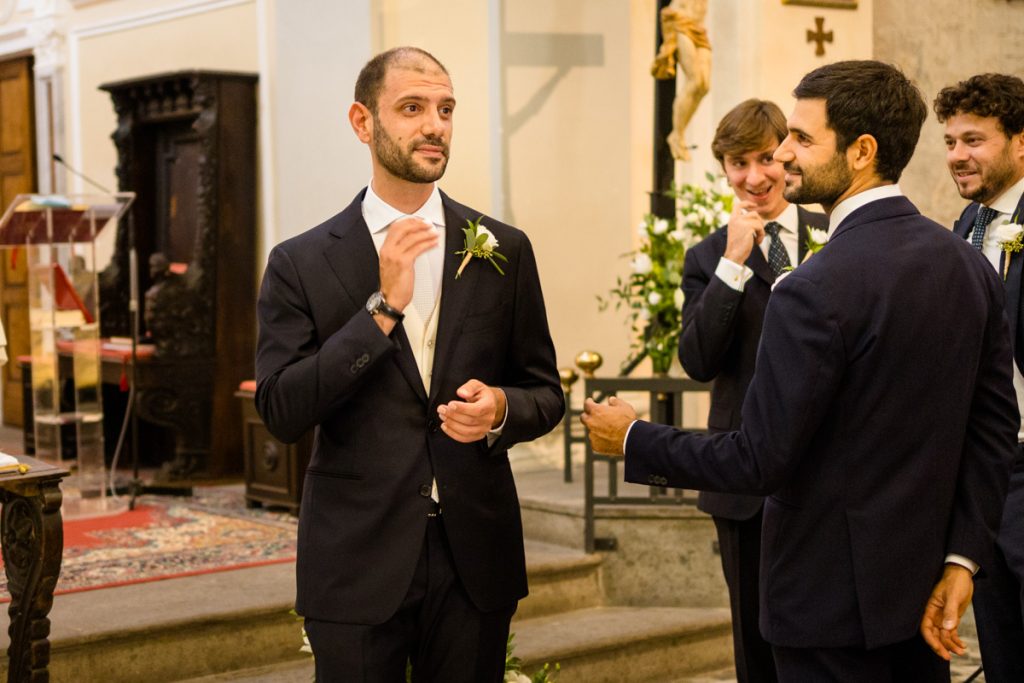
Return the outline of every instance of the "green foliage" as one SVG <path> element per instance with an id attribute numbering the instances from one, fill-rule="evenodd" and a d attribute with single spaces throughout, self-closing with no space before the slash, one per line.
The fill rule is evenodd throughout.
<path id="1" fill-rule="evenodd" d="M 627 309 L 634 338 L 627 364 L 644 355 L 651 357 L 654 372 L 666 372 L 676 354 L 681 327 L 682 289 L 682 273 L 685 251 L 728 220 L 732 208 L 733 196 L 726 182 L 708 173 L 708 188 L 691 184 L 675 185 L 666 194 L 676 201 L 676 214 L 670 218 L 660 218 L 651 214 L 646 215 L 639 227 L 641 241 L 638 249 L 626 255 L 632 257 L 632 273 L 626 278 L 619 277 L 608 298 L 598 297 L 600 310 L 606 310 L 613 301 L 617 311 L 624 305 Z"/>

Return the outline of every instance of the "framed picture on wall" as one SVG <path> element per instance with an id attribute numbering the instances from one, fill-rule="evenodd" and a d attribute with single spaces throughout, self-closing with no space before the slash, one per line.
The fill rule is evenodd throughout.
<path id="1" fill-rule="evenodd" d="M 782 0 L 782 4 L 829 8 L 846 9 L 857 9 L 857 0 Z"/>

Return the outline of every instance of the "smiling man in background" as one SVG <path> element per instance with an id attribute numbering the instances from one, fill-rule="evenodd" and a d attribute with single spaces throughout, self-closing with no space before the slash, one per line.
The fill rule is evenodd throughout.
<path id="1" fill-rule="evenodd" d="M 954 226 L 955 233 L 971 242 L 1003 277 L 1011 341 L 1014 351 L 1013 377 L 1018 404 L 1024 413 L 1024 325 L 1022 289 L 1024 282 L 1024 253 L 1006 250 L 1005 243 L 1022 241 L 1019 236 L 1024 208 L 1024 81 L 1014 75 L 982 74 L 941 90 L 934 103 L 936 114 L 945 127 L 947 163 L 960 195 L 971 202 Z M 1024 489 L 1024 446 L 1018 446 L 993 561 L 977 577 L 974 604 L 986 682 L 993 683 L 1024 681 Z M 1024 425 L 1018 433 L 1018 440 L 1024 443 Z"/>

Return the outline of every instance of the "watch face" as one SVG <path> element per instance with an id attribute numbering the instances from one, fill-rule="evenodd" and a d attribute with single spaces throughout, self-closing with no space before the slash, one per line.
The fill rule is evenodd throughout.
<path id="1" fill-rule="evenodd" d="M 366 310 L 372 314 L 379 312 L 380 305 L 383 301 L 383 294 L 379 291 L 375 291 L 369 298 L 366 304 Z"/>

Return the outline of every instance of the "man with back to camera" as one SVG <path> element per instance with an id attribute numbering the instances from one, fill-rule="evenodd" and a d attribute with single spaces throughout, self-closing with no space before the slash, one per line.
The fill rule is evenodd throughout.
<path id="1" fill-rule="evenodd" d="M 1020 424 L 1010 369 L 1011 358 L 1001 284 L 990 266 L 964 241 L 921 215 L 895 184 L 911 157 L 928 111 L 918 90 L 898 69 L 875 61 L 845 61 L 822 66 L 806 75 L 794 91 L 797 102 L 788 121 L 789 134 L 774 154 L 784 164 L 787 201 L 822 204 L 829 216 L 829 242 L 776 286 L 767 307 L 754 376 L 743 405 L 740 431 L 705 436 L 638 420 L 630 405 L 613 397 L 604 405 L 587 400 L 584 417 L 595 452 L 625 455 L 626 481 L 646 483 L 656 479 L 670 486 L 766 495 L 762 547 L 760 630 L 772 647 L 780 681 L 948 681 L 950 654 L 965 652 L 956 628 L 973 592 L 972 567 L 989 565 Z"/>
<path id="2" fill-rule="evenodd" d="M 1011 241 L 1020 230 L 1008 226 L 1021 223 L 1024 210 L 1024 81 L 1015 76 L 1000 74 L 981 74 L 941 90 L 933 105 L 939 121 L 945 124 L 947 164 L 961 197 L 971 201 L 954 226 L 954 233 L 966 239 L 981 252 L 1003 278 L 1014 359 L 1012 370 L 1017 402 L 1024 413 L 1024 319 L 1021 315 L 1024 262 L 1021 252 L 1007 252 L 1001 243 Z M 987 683 L 1024 681 L 1024 500 L 1024 446 L 1018 445 L 993 561 L 977 576 L 974 608 L 985 675 Z M 1024 442 L 1024 426 L 1019 427 L 1018 442 Z"/>
<path id="3" fill-rule="evenodd" d="M 729 223 L 686 252 L 683 274 L 684 305 L 679 357 L 689 377 L 705 382 L 714 380 L 708 423 L 710 433 L 739 429 L 742 402 L 753 373 L 764 313 L 775 277 L 787 266 L 799 264 L 806 254 L 809 228 L 827 229 L 827 217 L 788 203 L 782 194 L 785 186 L 783 166 L 772 155 L 788 133 L 783 112 L 772 102 L 750 99 L 734 107 L 719 123 L 711 147 L 737 197 Z M 701 491 L 697 507 L 713 516 L 718 537 L 724 575 L 729 589 L 737 680 L 741 683 L 777 680 L 771 650 L 758 631 L 758 583 L 763 497 Z"/>
<path id="4" fill-rule="evenodd" d="M 296 602 L 314 652 L 317 681 L 405 682 L 406 661 L 411 661 L 414 680 L 450 683 L 501 682 L 510 618 L 527 590 L 520 512 L 506 450 L 550 431 L 562 417 L 564 404 L 534 256 L 526 234 L 454 201 L 436 188 L 448 161 L 455 101 L 450 76 L 438 60 L 420 48 L 394 48 L 371 59 L 359 74 L 348 118 L 358 138 L 369 147 L 373 171 L 371 182 L 344 211 L 319 226 L 277 245 L 271 252 L 260 293 L 256 405 L 270 432 L 287 443 L 316 427 L 312 458 L 306 473 L 299 525 Z M 492 234 L 467 257 L 463 231 L 474 222 Z"/>

